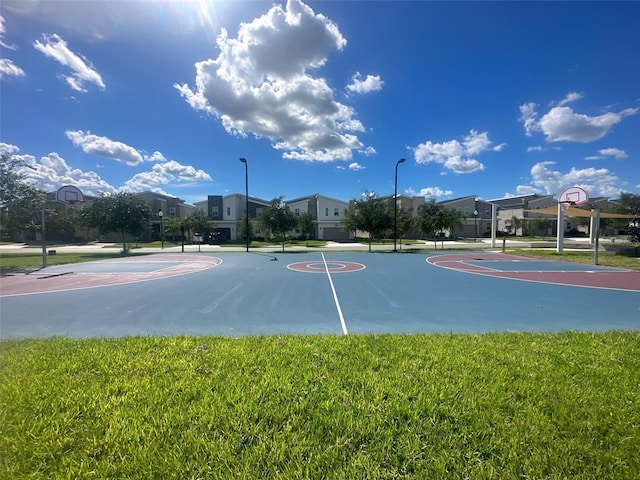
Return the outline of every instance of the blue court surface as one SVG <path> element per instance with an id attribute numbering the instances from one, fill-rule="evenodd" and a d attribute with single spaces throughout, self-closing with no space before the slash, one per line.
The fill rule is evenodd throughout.
<path id="1" fill-rule="evenodd" d="M 640 328 L 640 292 L 516 280 L 439 267 L 427 261 L 435 253 L 376 253 L 330 252 L 273 254 L 237 253 L 135 257 L 122 261 L 102 261 L 73 265 L 50 267 L 35 277 L 24 277 L 24 283 L 40 289 L 39 293 L 28 292 L 7 294 L 8 280 L 2 288 L 0 338 L 52 337 L 117 337 L 135 335 L 215 335 L 230 336 L 288 334 L 343 334 L 450 332 L 600 330 L 615 329 L 636 330 Z M 548 271 L 593 268 L 579 265 L 545 261 L 524 262 L 481 262 L 470 255 L 468 264 L 506 271 L 544 269 Z M 616 270 L 599 267 L 594 274 Z M 192 262 L 200 267 L 190 269 Z"/>

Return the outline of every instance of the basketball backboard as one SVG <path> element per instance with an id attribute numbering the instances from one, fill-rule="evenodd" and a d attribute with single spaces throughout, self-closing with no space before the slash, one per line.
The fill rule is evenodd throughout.
<path id="1" fill-rule="evenodd" d="M 84 202 L 84 197 L 81 191 L 77 187 L 68 185 L 62 187 L 57 191 L 56 196 L 56 200 L 67 204 L 71 204 L 80 203 Z"/>
<path id="2" fill-rule="evenodd" d="M 558 203 L 561 204 L 576 205 L 580 205 L 588 202 L 589 197 L 587 192 L 582 188 L 577 186 L 573 186 L 565 189 L 560 194 L 558 198 Z"/>

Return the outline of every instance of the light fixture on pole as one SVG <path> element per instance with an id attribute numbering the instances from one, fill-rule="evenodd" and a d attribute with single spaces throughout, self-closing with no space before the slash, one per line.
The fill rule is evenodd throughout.
<path id="1" fill-rule="evenodd" d="M 478 232 L 477 227 L 477 223 L 478 211 L 476 210 L 475 209 L 473 213 L 474 217 L 474 244 L 477 240 L 477 236 Z"/>
<path id="2" fill-rule="evenodd" d="M 163 221 L 163 212 L 164 211 L 160 210 L 158 211 L 158 215 L 160 219 L 160 230 L 161 244 L 161 248 L 164 249 L 164 240 Z"/>
<path id="3" fill-rule="evenodd" d="M 401 158 L 396 163 L 395 168 L 394 191 L 394 199 L 393 197 L 394 203 L 394 246 L 393 251 L 396 252 L 397 250 L 396 246 L 397 242 L 397 185 L 398 167 L 400 163 L 404 163 L 407 159 Z"/>
<path id="4" fill-rule="evenodd" d="M 244 158 L 240 158 L 240 161 L 245 164 L 245 198 L 246 202 L 245 207 L 245 217 L 246 221 L 245 225 L 246 245 L 246 252 L 249 253 L 249 207 L 248 184 L 248 161 Z"/>

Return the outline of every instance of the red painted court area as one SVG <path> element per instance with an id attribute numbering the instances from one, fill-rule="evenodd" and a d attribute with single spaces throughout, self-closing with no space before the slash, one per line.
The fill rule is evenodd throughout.
<path id="1" fill-rule="evenodd" d="M 210 269 L 222 263 L 220 258 L 208 256 L 196 256 L 180 257 L 173 255 L 154 255 L 104 260 L 91 263 L 91 271 L 83 271 L 83 264 L 61 265 L 25 274 L 19 274 L 2 277 L 0 285 L 0 296 L 10 296 L 84 289 L 133 283 L 172 277 Z"/>
<path id="2" fill-rule="evenodd" d="M 485 253 L 479 252 L 471 254 L 448 254 L 429 257 L 426 261 L 435 266 L 467 273 L 517 280 L 580 287 L 608 289 L 627 291 L 640 291 L 640 272 L 627 270 L 585 265 L 554 261 L 538 260 L 520 256 L 497 253 Z"/>

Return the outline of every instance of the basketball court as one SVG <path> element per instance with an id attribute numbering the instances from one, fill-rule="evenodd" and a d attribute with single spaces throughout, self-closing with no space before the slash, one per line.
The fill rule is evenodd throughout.
<path id="1" fill-rule="evenodd" d="M 117 337 L 135 335 L 219 335 L 228 336 L 295 334 L 346 334 L 448 332 L 538 331 L 640 329 L 640 272 L 527 258 L 492 252 L 441 253 L 389 253 L 319 252 L 279 254 L 239 253 L 207 254 L 159 254 L 44 268 L 36 272 L 0 278 L 0 338 L 71 337 Z"/>

